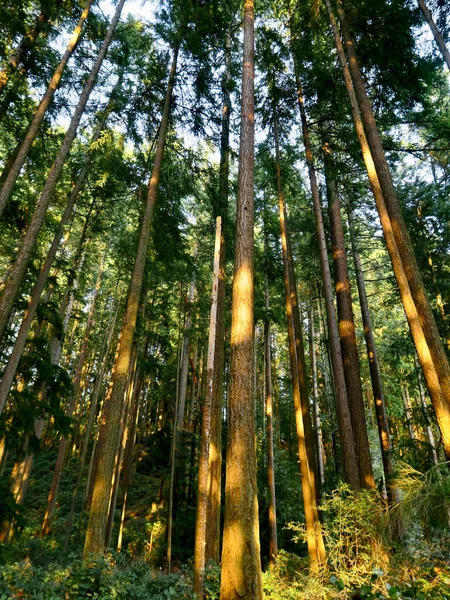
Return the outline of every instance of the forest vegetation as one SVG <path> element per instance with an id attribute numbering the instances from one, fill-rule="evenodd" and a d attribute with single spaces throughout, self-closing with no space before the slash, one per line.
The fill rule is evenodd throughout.
<path id="1" fill-rule="evenodd" d="M 0 14 L 0 599 L 255 600 L 387 599 L 450 600 L 450 8 L 444 0 L 38 0 L 2 0 Z"/>

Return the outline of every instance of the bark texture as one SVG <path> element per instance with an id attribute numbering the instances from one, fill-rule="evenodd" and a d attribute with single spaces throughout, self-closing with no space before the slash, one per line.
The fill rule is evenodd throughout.
<path id="1" fill-rule="evenodd" d="M 254 216 L 254 0 L 244 0 L 244 47 L 242 85 L 242 102 L 236 225 L 235 264 L 233 281 L 230 372 L 228 412 L 228 427 L 225 502 L 225 516 L 222 557 L 221 600 L 262 600 L 262 589 L 256 472 L 253 383 L 253 355 L 254 333 L 253 311 L 254 293 L 253 269 Z"/>

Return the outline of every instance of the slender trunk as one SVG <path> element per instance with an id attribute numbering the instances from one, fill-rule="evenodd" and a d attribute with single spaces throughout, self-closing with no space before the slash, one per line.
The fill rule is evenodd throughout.
<path id="1" fill-rule="evenodd" d="M 392 446 L 385 400 L 378 359 L 373 332 L 371 318 L 368 303 L 363 271 L 359 254 L 356 247 L 354 229 L 350 212 L 348 216 L 353 258 L 354 262 L 356 279 L 358 289 L 361 313 L 363 325 L 370 373 L 373 393 L 382 458 L 385 481 L 389 504 L 391 505 L 397 501 L 397 493 L 392 487 L 392 480 L 394 471 L 392 460 Z"/>
<path id="2" fill-rule="evenodd" d="M 242 85 L 242 98 L 236 227 L 235 262 L 233 282 L 231 340 L 230 381 L 228 404 L 228 429 L 225 496 L 225 517 L 222 556 L 222 569 L 220 600 L 263 600 L 259 534 L 257 488 L 253 384 L 253 347 L 254 317 L 253 313 L 254 291 L 253 252 L 254 232 L 254 0 L 244 0 L 244 39 Z"/>
<path id="3" fill-rule="evenodd" d="M 216 218 L 216 230 L 214 256 L 213 278 L 208 347 L 206 374 L 206 392 L 203 407 L 201 444 L 198 476 L 197 513 L 195 535 L 194 565 L 194 584 L 193 588 L 198 597 L 202 599 L 204 595 L 204 581 L 206 557 L 205 555 L 207 520 L 209 459 L 211 439 L 211 410 L 214 390 L 213 386 L 214 378 L 215 349 L 217 344 L 217 318 L 221 239 L 222 220 L 220 216 Z"/>
<path id="4" fill-rule="evenodd" d="M 114 333 L 120 302 L 118 302 L 111 325 L 105 339 L 104 347 L 101 353 L 101 361 L 95 379 L 89 411 L 89 415 L 84 434 L 75 485 L 73 490 L 71 507 L 66 527 L 66 538 L 64 547 L 64 551 L 67 552 L 70 542 L 73 520 L 76 508 L 78 493 L 85 464 L 88 450 L 89 443 L 95 418 L 97 414 L 97 410 L 100 393 L 103 383 L 103 379 Z"/>
<path id="5" fill-rule="evenodd" d="M 327 150 L 324 146 L 324 157 L 330 219 L 333 263 L 341 350 L 355 442 L 355 447 L 358 464 L 360 480 L 363 487 L 370 489 L 375 487 L 368 437 L 361 381 L 360 368 L 350 285 L 348 271 L 347 260 L 339 197 L 336 182 L 333 176 L 330 159 L 326 154 Z"/>
<path id="6" fill-rule="evenodd" d="M 36 19 L 33 29 L 25 34 L 20 44 L 16 48 L 12 56 L 9 60 L 7 65 L 0 71 L 0 94 L 2 93 L 11 76 L 25 60 L 29 51 L 33 48 L 40 33 L 44 31 L 49 21 L 50 15 L 43 11 L 42 11 Z"/>
<path id="7" fill-rule="evenodd" d="M 100 262 L 99 272 L 95 289 L 91 304 L 81 350 L 78 359 L 72 393 L 69 404 L 66 411 L 66 416 L 72 417 L 78 400 L 80 389 L 82 375 L 92 327 L 94 320 L 95 309 L 100 289 L 101 281 L 103 273 L 103 267 L 105 255 L 103 255 Z M 41 531 L 41 535 L 48 535 L 50 532 L 50 524 L 54 514 L 61 475 L 63 470 L 68 442 L 67 436 L 63 436 L 60 443 L 57 458 L 50 490 L 47 503 L 47 507 Z"/>
<path id="8" fill-rule="evenodd" d="M 349 60 L 348 67 L 330 1 L 325 0 L 329 15 L 352 109 L 356 129 L 384 233 L 405 312 L 436 415 L 447 459 L 450 459 L 450 369 L 431 309 L 426 294 L 392 181 L 379 135 L 345 17 L 342 6 L 338 3 L 339 15 Z"/>
<path id="9" fill-rule="evenodd" d="M 277 528 L 276 507 L 275 478 L 274 444 L 273 427 L 273 400 L 272 381 L 271 346 L 271 337 L 269 315 L 270 308 L 268 278 L 265 272 L 265 305 L 266 315 L 264 325 L 265 363 L 265 402 L 266 408 L 267 430 L 268 492 L 269 500 L 268 514 L 269 522 L 269 558 L 270 566 L 274 568 L 278 554 Z"/>
<path id="10" fill-rule="evenodd" d="M 72 35 L 63 56 L 54 73 L 48 85 L 46 92 L 39 105 L 28 128 L 20 148 L 0 191 L 0 218 L 11 194 L 15 183 L 20 172 L 24 164 L 34 140 L 55 92 L 59 84 L 65 68 L 71 56 L 79 41 L 84 23 L 89 13 L 93 0 L 87 0 L 86 4 Z"/>
<path id="11" fill-rule="evenodd" d="M 102 64 L 118 23 L 125 0 L 120 0 L 100 50 L 81 95 L 60 149 L 51 169 L 42 193 L 38 201 L 22 244 L 3 291 L 0 301 L 0 339 L 3 335 L 10 313 L 26 273 L 28 264 L 32 255 L 52 197 L 71 147 L 76 135 L 80 121 Z"/>
<path id="12" fill-rule="evenodd" d="M 346 482 L 357 490 L 361 485 L 355 447 L 354 435 L 347 394 L 344 371 L 339 339 L 339 334 L 334 305 L 330 270 L 326 245 L 321 206 L 308 127 L 300 78 L 297 64 L 294 62 L 299 105 L 307 164 L 313 202 L 314 212 L 319 248 L 319 254 L 324 291 L 332 366 L 340 440 L 342 448 L 344 475 Z"/>
<path id="13" fill-rule="evenodd" d="M 193 280 L 190 285 L 189 297 L 187 302 L 185 326 L 183 336 L 179 383 L 180 383 L 179 387 L 178 410 L 177 421 L 179 429 L 182 430 L 184 422 L 188 375 L 189 359 L 189 352 L 191 332 L 193 319 L 193 305 L 195 294 L 195 281 Z"/>
<path id="14" fill-rule="evenodd" d="M 412 408 L 410 399 L 409 392 L 407 385 L 401 385 L 401 391 L 404 407 L 406 420 L 410 439 L 416 444 L 417 440 L 413 425 L 412 412 Z"/>
<path id="15" fill-rule="evenodd" d="M 450 53 L 447 47 L 443 37 L 438 28 L 432 16 L 431 12 L 427 6 L 424 0 L 418 0 L 418 5 L 423 14 L 426 21 L 429 26 L 434 38 L 436 43 L 449 70 L 450 70 Z"/>
<path id="16" fill-rule="evenodd" d="M 55 258 L 66 226 L 72 215 L 74 207 L 87 176 L 92 158 L 92 153 L 89 153 L 75 185 L 70 195 L 69 200 L 59 225 L 58 230 L 54 237 L 46 258 L 34 287 L 31 298 L 19 329 L 15 343 L 9 359 L 4 371 L 0 385 L 0 413 L 3 411 L 20 359 L 22 355 L 31 326 L 33 320 L 40 302 L 41 296 L 52 265 Z M 95 143 L 99 138 L 107 116 L 106 111 L 102 120 L 92 138 L 91 145 Z"/>
<path id="17" fill-rule="evenodd" d="M 160 174 L 169 119 L 172 94 L 175 78 L 178 53 L 178 46 L 175 46 L 160 128 L 154 166 L 149 186 L 145 211 L 141 227 L 135 264 L 117 356 L 113 370 L 112 384 L 104 409 L 99 443 L 100 447 L 90 513 L 83 556 L 100 555 L 104 552 L 107 520 L 109 511 L 111 482 L 113 477 L 115 456 L 119 443 L 118 427 L 130 362 L 137 317 L 150 235 L 150 231 L 159 184 Z"/>
<path id="18" fill-rule="evenodd" d="M 314 313 L 313 304 L 311 303 L 309 318 L 309 333 L 310 355 L 312 378 L 312 392 L 313 400 L 314 422 L 315 427 L 319 477 L 321 486 L 325 485 L 325 474 L 324 470 L 325 464 L 323 445 L 323 440 L 320 414 L 318 390 L 317 364 L 316 353 L 314 319 Z"/>
<path id="19" fill-rule="evenodd" d="M 428 440 L 433 461 L 435 465 L 439 465 L 439 461 L 433 432 L 430 421 L 429 414 L 429 409 L 427 404 L 424 390 L 421 378 L 420 367 L 416 354 L 414 356 L 414 361 L 417 378 L 418 387 L 421 404 L 423 413 L 424 423 L 424 427 Z"/>
<path id="20" fill-rule="evenodd" d="M 121 518 L 117 546 L 117 550 L 120 551 L 122 546 L 123 534 L 125 519 L 127 505 L 128 493 L 132 478 L 132 472 L 134 452 L 138 419 L 139 415 L 140 397 L 144 381 L 140 369 L 137 375 L 134 393 L 133 408 L 131 418 L 131 426 L 127 441 L 125 452 L 123 470 L 124 475 L 123 480 L 123 500 L 121 514 Z M 148 353 L 145 350 L 145 355 Z"/>
<path id="21" fill-rule="evenodd" d="M 229 32 L 226 37 L 225 54 L 225 71 L 222 83 L 223 102 L 222 113 L 219 181 L 219 206 L 218 214 L 222 219 L 219 276 L 218 283 L 216 347 L 214 353 L 213 393 L 211 411 L 211 442 L 209 456 L 209 470 L 208 493 L 206 544 L 205 556 L 207 561 L 212 559 L 218 564 L 220 560 L 220 537 L 222 470 L 222 425 L 224 354 L 226 306 L 226 265 L 227 257 L 226 253 L 227 243 L 229 184 L 230 134 L 231 93 L 231 36 Z"/>

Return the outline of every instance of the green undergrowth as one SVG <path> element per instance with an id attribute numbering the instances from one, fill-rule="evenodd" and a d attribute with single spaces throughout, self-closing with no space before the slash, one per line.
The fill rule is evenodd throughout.
<path id="1" fill-rule="evenodd" d="M 399 503 L 389 512 L 378 493 L 366 491 L 354 492 L 344 484 L 326 496 L 321 505 L 322 525 L 327 551 L 327 563 L 318 574 L 311 574 L 305 550 L 305 534 L 303 524 L 292 522 L 283 531 L 297 552 L 280 551 L 276 565 L 262 574 L 265 600 L 343 600 L 347 599 L 386 600 L 450 600 L 450 479 L 446 465 L 423 474 L 403 464 L 397 479 Z M 110 552 L 101 561 L 86 563 L 81 560 L 81 544 L 72 545 L 72 553 L 65 557 L 61 552 L 61 540 L 58 536 L 59 524 L 55 523 L 53 536 L 39 538 L 30 526 L 25 528 L 20 539 L 8 547 L 4 547 L 0 559 L 0 600 L 9 598 L 55 600 L 68 600 L 84 598 L 130 600 L 195 600 L 192 588 L 192 563 L 182 566 L 181 560 L 174 565 L 174 573 L 168 575 L 160 568 L 164 551 L 164 518 L 162 509 L 155 503 L 152 510 L 141 510 L 144 497 L 137 493 L 133 503 L 122 552 Z M 206 600 L 219 600 L 220 566 L 209 564 L 205 578 Z"/>

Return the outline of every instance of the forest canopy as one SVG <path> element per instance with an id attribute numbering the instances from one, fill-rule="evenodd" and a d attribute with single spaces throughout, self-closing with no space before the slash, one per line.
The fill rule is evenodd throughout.
<path id="1" fill-rule="evenodd" d="M 450 599 L 450 51 L 450 9 L 442 0 L 75 0 L 3 0 L 0 11 L 0 598 L 104 599 L 275 600 L 346 598 Z"/>

